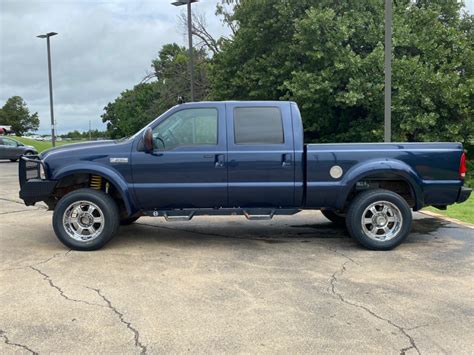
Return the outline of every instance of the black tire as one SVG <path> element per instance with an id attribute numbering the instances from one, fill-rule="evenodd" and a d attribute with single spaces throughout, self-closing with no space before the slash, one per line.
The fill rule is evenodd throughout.
<path id="1" fill-rule="evenodd" d="M 405 199 L 399 195 L 391 191 L 382 189 L 376 189 L 363 192 L 356 196 L 349 207 L 346 218 L 346 224 L 349 234 L 365 247 L 372 250 L 390 250 L 396 247 L 404 241 L 411 231 L 412 219 L 412 213 L 410 208 Z M 377 235 L 374 239 L 373 230 L 376 235 L 381 228 L 370 223 L 366 224 L 362 222 L 362 215 L 366 212 L 367 219 L 376 220 L 379 213 L 382 217 L 381 221 L 383 222 L 385 217 L 390 217 L 397 222 L 385 222 L 388 229 L 393 228 L 394 235 L 391 239 L 383 240 L 378 240 Z M 366 211 L 371 205 L 379 202 L 384 203 L 389 206 L 389 211 L 392 215 L 384 214 L 376 208 L 377 215 L 371 212 L 370 210 Z M 383 209 L 383 203 L 378 207 Z M 369 230 L 371 226 L 376 229 Z M 369 234 L 372 233 L 372 238 Z"/>
<path id="2" fill-rule="evenodd" d="M 104 246 L 113 236 L 116 232 L 119 226 L 119 210 L 113 199 L 108 195 L 101 191 L 87 188 L 83 188 L 69 193 L 59 200 L 53 214 L 53 228 L 58 239 L 66 246 L 74 250 L 84 251 L 97 250 Z M 84 201 L 93 203 L 99 208 L 103 221 L 103 226 L 102 230 L 94 239 L 87 241 L 80 241 L 73 238 L 66 229 L 67 228 L 63 223 L 63 217 L 67 209 L 73 204 L 79 201 Z"/>
<path id="3" fill-rule="evenodd" d="M 124 218 L 120 220 L 120 225 L 125 225 L 123 226 L 129 225 L 133 223 L 139 219 L 140 217 L 141 216 L 137 216 L 133 217 L 130 217 Z"/>
<path id="4" fill-rule="evenodd" d="M 327 210 L 323 209 L 321 212 L 327 219 L 331 221 L 337 225 L 346 227 L 346 216 L 341 214 L 339 214 L 331 210 Z"/>

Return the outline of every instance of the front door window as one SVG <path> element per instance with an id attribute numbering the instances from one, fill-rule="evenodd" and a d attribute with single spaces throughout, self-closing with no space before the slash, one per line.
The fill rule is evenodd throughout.
<path id="1" fill-rule="evenodd" d="M 178 147 L 186 146 L 207 145 L 218 145 L 218 113 L 216 109 L 210 108 L 197 108 L 184 110 L 177 112 L 162 122 L 153 129 L 153 134 L 154 148 L 161 150 L 172 150 Z"/>

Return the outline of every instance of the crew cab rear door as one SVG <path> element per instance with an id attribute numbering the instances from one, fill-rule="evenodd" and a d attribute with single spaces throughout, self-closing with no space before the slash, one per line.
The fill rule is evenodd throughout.
<path id="1" fill-rule="evenodd" d="M 151 127 L 153 131 L 154 151 L 146 153 L 135 148 L 132 154 L 134 192 L 143 210 L 186 208 L 210 208 L 227 207 L 227 166 L 225 107 L 224 103 L 194 103 L 179 106 L 176 110 L 171 111 Z"/>
<path id="2" fill-rule="evenodd" d="M 228 179 L 229 207 L 294 207 L 295 177 L 293 135 L 290 107 L 290 103 L 286 102 L 261 102 L 241 103 L 226 103 L 228 155 Z"/>

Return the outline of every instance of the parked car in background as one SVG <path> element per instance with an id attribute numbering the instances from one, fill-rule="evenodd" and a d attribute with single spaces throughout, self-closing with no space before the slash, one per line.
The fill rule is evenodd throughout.
<path id="1" fill-rule="evenodd" d="M 11 138 L 4 137 L 0 137 L 0 159 L 10 159 L 11 161 L 15 161 L 19 159 L 23 155 L 34 155 L 38 153 L 34 147 L 26 145 Z"/>

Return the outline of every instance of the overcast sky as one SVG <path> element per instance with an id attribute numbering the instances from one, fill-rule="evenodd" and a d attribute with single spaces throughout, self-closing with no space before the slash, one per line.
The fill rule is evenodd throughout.
<path id="1" fill-rule="evenodd" d="M 40 133 L 49 133 L 50 127 L 46 46 L 46 41 L 35 37 L 39 34 L 54 31 L 60 34 L 51 38 L 55 116 L 59 133 L 64 133 L 75 129 L 87 131 L 90 119 L 93 128 L 104 129 L 100 117 L 106 104 L 116 98 L 121 92 L 134 86 L 150 71 L 151 60 L 156 57 L 163 44 L 175 42 L 186 46 L 186 38 L 176 18 L 183 9 L 172 6 L 168 0 L 0 0 L 0 106 L 11 96 L 18 95 L 24 98 L 31 112 L 38 112 L 40 119 Z M 206 15 L 209 31 L 217 37 L 228 32 L 214 15 L 216 0 L 202 0 L 192 8 Z M 474 0 L 466 0 L 470 13 L 474 12 Z"/>
<path id="2" fill-rule="evenodd" d="M 0 108 L 10 96 L 18 95 L 24 98 L 31 112 L 38 112 L 40 119 L 40 133 L 48 133 L 50 129 L 49 96 L 48 86 L 46 41 L 35 37 L 39 34 L 54 31 L 60 34 L 51 38 L 54 104 L 55 116 L 59 132 L 64 133 L 74 129 L 87 130 L 91 119 L 93 128 L 104 129 L 100 116 L 105 105 L 116 98 L 121 92 L 134 86 L 151 70 L 151 60 L 156 57 L 163 44 L 175 42 L 186 46 L 187 39 L 176 17 L 186 8 L 171 6 L 171 0 L 41 0 L 0 0 Z M 193 6 L 193 10 L 206 14 L 208 27 L 211 33 L 217 36 L 228 32 L 214 15 L 216 0 L 202 0 Z"/>

